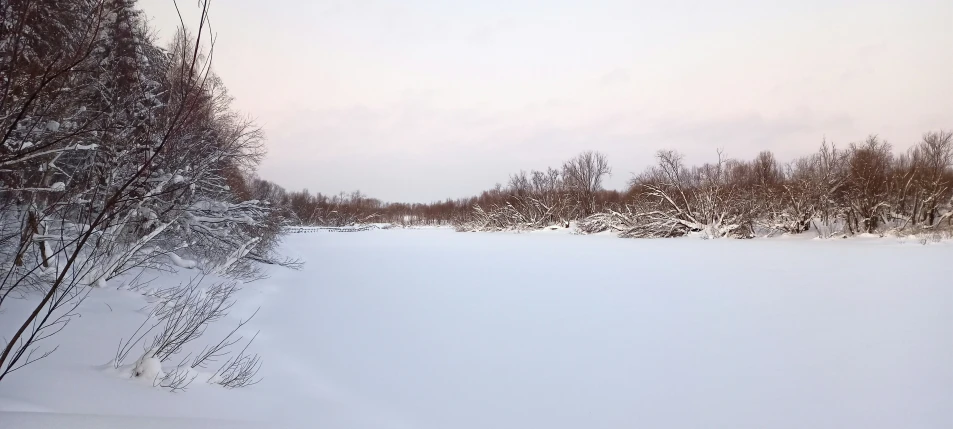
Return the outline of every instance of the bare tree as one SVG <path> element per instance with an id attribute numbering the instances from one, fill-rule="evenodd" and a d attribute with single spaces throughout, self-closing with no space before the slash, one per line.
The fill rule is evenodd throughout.
<path id="1" fill-rule="evenodd" d="M 941 217 L 940 211 L 944 203 L 944 197 L 949 196 L 953 185 L 953 175 L 950 170 L 953 166 L 953 131 L 926 132 L 921 142 L 912 150 L 915 167 L 918 171 L 917 177 L 919 193 L 913 211 L 913 223 L 924 223 L 929 227 L 935 226 Z M 946 217 L 949 217 L 948 211 Z"/>
<path id="2" fill-rule="evenodd" d="M 846 178 L 845 185 L 839 195 L 846 209 L 847 225 L 851 232 L 874 233 L 886 219 L 886 215 L 889 210 L 889 179 L 891 172 L 892 157 L 889 144 L 875 136 L 870 136 L 862 145 L 852 144 L 846 154 Z"/>
<path id="3" fill-rule="evenodd" d="M 599 152 L 587 151 L 564 163 L 562 173 L 565 184 L 579 203 L 582 210 L 579 217 L 587 217 L 596 211 L 596 196 L 598 191 L 602 189 L 602 179 L 612 173 L 606 156 Z"/>

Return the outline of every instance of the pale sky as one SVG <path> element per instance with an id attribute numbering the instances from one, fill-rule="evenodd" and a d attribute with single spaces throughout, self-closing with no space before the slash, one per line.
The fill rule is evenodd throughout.
<path id="1" fill-rule="evenodd" d="M 903 151 L 928 130 L 953 129 L 953 0 L 870 1 L 824 0 L 763 1 L 513 0 L 339 0 L 213 0 L 210 17 L 217 41 L 213 66 L 236 99 L 235 107 L 257 119 L 267 134 L 268 155 L 258 174 L 289 189 L 328 193 L 356 190 L 387 201 L 422 202 L 469 196 L 505 181 L 510 173 L 554 166 L 586 149 L 606 152 L 614 171 L 606 186 L 621 190 L 631 175 L 651 164 L 658 148 L 682 151 L 690 164 L 710 161 L 720 147 L 730 157 L 751 158 L 762 150 L 772 150 L 782 162 L 815 150 L 824 137 L 842 146 L 875 132 Z M 179 22 L 171 0 L 140 0 L 140 5 L 164 38 L 171 36 Z M 189 25 L 194 27 L 198 14 L 194 0 L 179 1 Z"/>

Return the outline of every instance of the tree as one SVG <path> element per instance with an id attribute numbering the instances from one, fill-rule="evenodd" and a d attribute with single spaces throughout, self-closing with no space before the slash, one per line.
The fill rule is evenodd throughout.
<path id="1" fill-rule="evenodd" d="M 611 174 L 611 169 L 608 164 L 607 157 L 600 152 L 586 151 L 564 163 L 562 171 L 563 180 L 582 210 L 579 217 L 587 217 L 596 211 L 596 195 L 602 188 L 603 177 Z"/>
<path id="2" fill-rule="evenodd" d="M 0 379 L 47 354 L 37 352 L 37 343 L 61 330 L 90 289 L 134 268 L 193 268 L 230 277 L 255 277 L 257 269 L 251 261 L 293 264 L 270 253 L 281 232 L 279 220 L 267 201 L 250 199 L 247 182 L 261 156 L 262 133 L 255 125 L 232 111 L 222 83 L 210 70 L 211 57 L 200 49 L 207 34 L 208 1 L 201 2 L 202 15 L 194 37 L 181 30 L 168 52 L 155 46 L 132 0 L 67 2 L 14 1 L 2 8 L 3 27 L 0 33 L 0 125 L 5 132 L 0 141 L 0 233 L 0 312 L 10 298 L 38 293 L 38 303 L 0 348 Z"/>
<path id="3" fill-rule="evenodd" d="M 889 177 L 891 173 L 892 157 L 889 144 L 875 136 L 870 136 L 861 144 L 852 144 L 846 154 L 846 174 L 845 185 L 842 189 L 839 196 L 846 209 L 848 227 L 853 232 L 874 233 L 887 219 L 886 215 L 889 207 Z"/>
<path id="4" fill-rule="evenodd" d="M 917 171 L 917 186 L 920 190 L 914 210 L 912 219 L 915 224 L 924 223 L 930 227 L 934 227 L 941 216 L 940 210 L 946 199 L 950 198 L 950 194 L 953 187 L 953 131 L 939 131 L 925 133 L 920 143 L 911 151 L 914 167 Z"/>

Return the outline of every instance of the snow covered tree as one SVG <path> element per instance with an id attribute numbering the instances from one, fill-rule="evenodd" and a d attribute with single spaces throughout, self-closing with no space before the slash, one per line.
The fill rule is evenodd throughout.
<path id="1" fill-rule="evenodd" d="M 632 180 L 631 187 L 642 196 L 641 203 L 634 209 L 637 225 L 625 233 L 629 237 L 667 237 L 682 236 L 691 233 L 700 233 L 709 238 L 732 237 L 750 237 L 751 212 L 744 204 L 742 187 L 730 181 L 730 167 L 732 163 L 722 159 L 720 152 L 718 162 L 689 169 L 684 165 L 682 156 L 675 151 L 660 151 L 657 155 L 658 165 Z"/>
<path id="2" fill-rule="evenodd" d="M 284 263 L 270 252 L 282 230 L 269 203 L 251 198 L 246 186 L 263 153 L 261 130 L 232 109 L 222 82 L 210 71 L 211 56 L 203 54 L 203 41 L 207 39 L 208 1 L 201 2 L 202 15 L 194 37 L 182 29 L 168 51 L 156 47 L 133 0 L 104 0 L 67 2 L 12 1 L 0 7 L 3 25 L 0 34 L 0 125 L 5 132 L 0 146 L 0 217 L 3 221 L 0 243 L 0 312 L 8 299 L 34 292 L 43 297 L 0 351 L 0 379 L 37 358 L 35 344 L 65 326 L 71 312 L 92 288 L 131 269 L 149 267 L 194 268 L 220 275 L 245 278 L 258 276 L 254 262 Z"/>

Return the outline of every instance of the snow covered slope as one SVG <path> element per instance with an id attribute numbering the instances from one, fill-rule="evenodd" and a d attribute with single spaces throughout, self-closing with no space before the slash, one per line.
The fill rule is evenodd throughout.
<path id="1" fill-rule="evenodd" d="M 0 410 L 24 412 L 0 414 L 0 427 L 152 427 L 177 418 L 161 427 L 213 427 L 233 421 L 264 427 L 383 428 L 868 428 L 953 428 L 953 244 L 922 244 L 889 239 L 815 240 L 624 240 L 611 237 L 558 234 L 482 234 L 423 229 L 333 233 L 293 234 L 284 246 L 285 253 L 308 261 L 303 271 L 275 270 L 269 279 L 247 285 L 232 316 L 237 320 L 263 307 L 248 329 L 262 331 L 252 348 L 264 355 L 263 382 L 248 389 L 227 390 L 198 382 L 185 392 L 170 393 L 101 369 L 113 356 L 117 344 L 142 318 L 143 297 L 130 291 L 97 290 L 60 340 L 57 353 L 0 383 Z M 6 327 L 18 314 L 0 314 L 0 327 Z M 225 320 L 210 337 L 234 326 Z"/>

